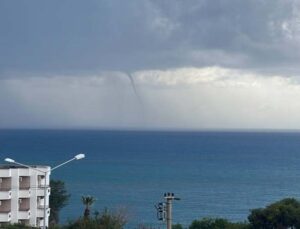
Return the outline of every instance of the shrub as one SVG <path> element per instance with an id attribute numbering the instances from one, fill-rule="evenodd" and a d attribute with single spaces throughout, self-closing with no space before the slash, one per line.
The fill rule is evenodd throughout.
<path id="1" fill-rule="evenodd" d="M 80 218 L 74 222 L 70 222 L 67 226 L 63 227 L 63 229 L 122 229 L 125 225 L 127 222 L 127 218 L 123 211 L 112 212 L 106 209 L 100 214 L 96 212 L 94 217 L 85 218 Z"/>
<path id="2" fill-rule="evenodd" d="M 228 220 L 220 218 L 214 218 L 216 219 L 210 218 L 205 218 L 201 220 L 194 220 L 190 226 L 189 225 L 189 229 L 248 229 L 249 227 L 250 226 L 246 223 L 233 223 L 228 221 Z"/>

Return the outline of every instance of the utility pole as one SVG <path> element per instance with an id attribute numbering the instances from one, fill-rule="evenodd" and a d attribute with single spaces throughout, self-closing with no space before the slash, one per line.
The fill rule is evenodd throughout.
<path id="1" fill-rule="evenodd" d="M 158 203 L 159 204 L 155 206 L 157 210 L 157 216 L 158 220 L 165 221 L 166 221 L 167 225 L 167 229 L 172 229 L 172 206 L 173 200 L 180 200 L 180 198 L 174 196 L 174 193 L 164 193 L 164 199 L 167 201 L 163 203 L 162 202 Z"/>

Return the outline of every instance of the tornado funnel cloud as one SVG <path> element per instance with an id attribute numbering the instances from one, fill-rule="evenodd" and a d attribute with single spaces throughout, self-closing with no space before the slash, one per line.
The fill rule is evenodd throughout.
<path id="1" fill-rule="evenodd" d="M 140 114 L 142 118 L 142 121 L 145 122 L 145 118 L 144 105 L 142 98 L 139 92 L 135 83 L 134 76 L 133 78 L 132 74 L 127 72 L 126 74 L 130 82 L 130 84 L 134 94 L 139 106 L 140 110 Z"/>
<path id="2" fill-rule="evenodd" d="M 137 89 L 133 76 L 129 73 L 127 73 L 128 78 L 130 81 L 131 86 L 135 96 L 141 107 L 142 106 L 143 108 L 143 102 L 141 97 Z"/>

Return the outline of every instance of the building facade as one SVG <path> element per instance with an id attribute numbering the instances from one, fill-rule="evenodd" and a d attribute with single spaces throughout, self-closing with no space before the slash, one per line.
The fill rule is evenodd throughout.
<path id="1" fill-rule="evenodd" d="M 50 166 L 32 166 L 32 168 L 28 168 L 20 166 L 1 165 L 0 168 L 0 225 L 7 224 L 20 223 L 37 227 L 43 227 L 45 221 L 47 228 L 48 226 L 50 212 L 49 203 L 50 188 L 49 186 L 50 174 Z M 46 216 L 44 219 L 44 211 L 46 208 Z M 46 205 L 44 205 L 44 200 L 46 200 Z"/>

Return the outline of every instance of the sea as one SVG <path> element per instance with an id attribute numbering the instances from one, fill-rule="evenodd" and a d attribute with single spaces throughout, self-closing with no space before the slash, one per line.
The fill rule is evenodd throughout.
<path id="1" fill-rule="evenodd" d="M 173 222 L 188 225 L 194 220 L 206 217 L 223 217 L 233 221 L 246 221 L 251 209 L 261 208 L 286 197 L 300 198 L 300 132 L 244 131 L 172 131 L 76 130 L 0 130 L 0 156 L 3 164 L 6 157 L 12 158 L 21 163 L 32 165 L 47 165 L 54 166 L 72 158 L 77 154 L 82 153 L 86 155 L 85 159 L 73 161 L 51 172 L 51 178 L 61 180 L 65 182 L 67 190 L 71 195 L 68 205 L 61 210 L 61 222 L 64 223 L 82 216 L 84 207 L 81 201 L 82 196 L 90 195 L 97 199 L 91 209 L 100 212 L 106 208 L 112 211 L 124 213 L 128 220 L 127 228 L 134 228 L 140 224 L 148 225 L 158 228 L 163 228 L 164 222 L 157 220 L 155 205 L 160 202 L 164 202 L 164 193 L 170 192 L 181 199 L 173 202 Z"/>

